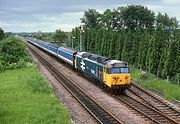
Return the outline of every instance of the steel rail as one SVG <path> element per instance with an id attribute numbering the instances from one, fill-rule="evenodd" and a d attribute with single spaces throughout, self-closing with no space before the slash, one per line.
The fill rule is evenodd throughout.
<path id="1" fill-rule="evenodd" d="M 149 119 L 155 123 L 160 124 L 178 124 L 178 122 L 177 122 L 173 119 L 168 116 L 167 116 L 153 108 L 141 102 L 136 99 L 135 99 L 130 96 L 126 94 L 125 94 L 118 96 L 114 96 L 114 97 L 127 105 L 140 113 L 145 117 Z"/>
<path id="2" fill-rule="evenodd" d="M 174 119 L 175 121 L 176 119 L 176 122 L 180 121 L 180 112 L 174 108 L 169 104 L 159 98 L 152 94 L 148 92 L 136 85 L 137 84 L 132 83 L 131 85 L 132 85 L 130 89 L 127 89 L 131 92 L 143 100 L 144 102 L 145 103 L 159 111 Z M 146 97 L 144 96 L 143 98 L 143 95 L 146 95 Z"/>

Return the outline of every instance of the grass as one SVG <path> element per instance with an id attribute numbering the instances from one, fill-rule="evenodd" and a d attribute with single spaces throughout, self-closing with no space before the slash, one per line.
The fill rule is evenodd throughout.
<path id="1" fill-rule="evenodd" d="M 42 77 L 38 71 L 35 66 L 29 66 L 31 67 L 21 69 L 5 71 L 5 72 L 0 73 L 0 124 L 57 124 L 55 123 L 62 124 L 69 124 L 71 123 L 69 114 L 62 103 L 60 103 L 53 93 L 52 89 L 48 84 Z"/>
<path id="2" fill-rule="evenodd" d="M 158 79 L 152 74 L 142 71 L 138 70 L 134 68 L 131 68 L 131 73 L 132 79 L 136 81 L 139 85 L 145 88 L 150 90 L 155 91 L 161 94 L 166 98 L 168 99 L 172 99 L 173 101 L 173 99 L 180 100 L 180 86 L 179 86 L 175 84 L 170 83 L 165 80 Z"/>

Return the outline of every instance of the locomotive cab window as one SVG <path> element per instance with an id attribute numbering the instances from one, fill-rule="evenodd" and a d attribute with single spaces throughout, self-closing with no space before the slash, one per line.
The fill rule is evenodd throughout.
<path id="1" fill-rule="evenodd" d="M 129 69 L 126 67 L 124 68 L 111 68 L 110 71 L 111 74 L 120 73 L 129 73 Z"/>

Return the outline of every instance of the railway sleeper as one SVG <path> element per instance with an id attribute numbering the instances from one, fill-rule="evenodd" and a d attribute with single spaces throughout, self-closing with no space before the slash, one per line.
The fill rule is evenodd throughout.
<path id="1" fill-rule="evenodd" d="M 176 113 L 171 113 L 167 115 L 174 116 L 178 116 L 179 118 L 180 115 Z"/>
<path id="2" fill-rule="evenodd" d="M 151 113 L 149 110 L 148 112 L 144 112 L 147 113 L 149 115 L 154 115 L 155 113 L 151 111 Z"/>

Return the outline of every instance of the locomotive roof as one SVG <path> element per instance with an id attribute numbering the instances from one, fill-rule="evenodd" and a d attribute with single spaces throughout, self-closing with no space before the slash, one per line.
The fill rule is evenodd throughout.
<path id="1" fill-rule="evenodd" d="M 106 67 L 128 67 L 128 63 L 123 61 L 116 60 L 112 60 L 109 58 L 94 54 L 86 52 L 78 52 L 77 54 L 81 56 L 83 58 L 87 58 L 91 60 L 95 61 L 104 65 L 106 65 Z"/>
<path id="2" fill-rule="evenodd" d="M 128 63 L 123 61 L 116 60 L 112 60 L 108 62 L 107 62 L 106 66 L 109 67 L 128 67 Z"/>
<path id="3" fill-rule="evenodd" d="M 111 59 L 109 58 L 98 55 L 86 52 L 81 52 L 78 54 L 84 58 L 87 58 L 91 60 L 95 61 L 102 64 L 105 64 Z"/>

